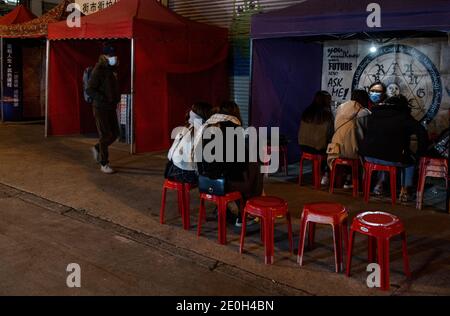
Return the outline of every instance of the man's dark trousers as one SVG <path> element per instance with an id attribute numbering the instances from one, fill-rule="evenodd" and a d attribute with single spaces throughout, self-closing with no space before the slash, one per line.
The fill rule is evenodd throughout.
<path id="1" fill-rule="evenodd" d="M 99 142 L 95 146 L 99 153 L 99 161 L 102 166 L 108 165 L 109 161 L 109 153 L 108 148 L 111 144 L 115 142 L 120 134 L 119 127 L 116 110 L 114 109 L 105 109 L 93 107 L 93 111 L 94 115 L 99 136 Z"/>

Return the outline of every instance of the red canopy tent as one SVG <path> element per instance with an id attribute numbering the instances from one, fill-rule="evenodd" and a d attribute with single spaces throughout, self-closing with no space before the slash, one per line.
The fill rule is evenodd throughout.
<path id="1" fill-rule="evenodd" d="M 14 24 L 23 23 L 31 20 L 36 18 L 36 16 L 28 9 L 24 6 L 22 5 L 18 5 L 20 6 L 15 7 L 12 11 L 5 15 L 0 17 L 0 25 L 10 25 Z"/>
<path id="2" fill-rule="evenodd" d="M 82 98 L 82 74 L 84 68 L 95 63 L 100 53 L 99 40 L 123 39 L 116 42 L 121 66 L 119 76 L 129 73 L 130 84 L 122 83 L 122 93 L 127 92 L 132 94 L 132 129 L 134 133 L 132 151 L 137 153 L 165 149 L 169 147 L 172 128 L 183 124 L 185 111 L 195 100 L 203 100 L 216 103 L 228 97 L 228 90 L 226 62 L 228 50 L 228 30 L 191 21 L 172 12 L 154 0 L 123 0 L 99 12 L 81 18 L 81 27 L 68 27 L 66 22 L 50 24 L 48 36 L 50 41 L 48 97 L 48 135 L 78 134 L 85 130 L 88 119 L 85 111 L 91 107 Z"/>
<path id="3" fill-rule="evenodd" d="M 47 32 L 48 24 L 58 22 L 66 19 L 67 13 L 66 9 L 69 4 L 75 2 L 72 0 L 62 0 L 60 4 L 40 17 L 25 21 L 22 23 L 7 25 L 0 25 L 0 36 L 6 38 L 43 38 L 47 36 Z"/>

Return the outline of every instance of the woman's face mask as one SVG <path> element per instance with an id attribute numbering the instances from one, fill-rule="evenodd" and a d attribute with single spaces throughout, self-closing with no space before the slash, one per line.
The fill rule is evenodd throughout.
<path id="1" fill-rule="evenodd" d="M 382 94 L 381 92 L 369 92 L 369 97 L 372 102 L 376 104 L 380 103 L 381 102 Z"/>
<path id="2" fill-rule="evenodd" d="M 110 66 L 115 66 L 117 63 L 117 57 L 115 56 L 111 56 L 113 57 L 108 57 L 108 62 Z"/>

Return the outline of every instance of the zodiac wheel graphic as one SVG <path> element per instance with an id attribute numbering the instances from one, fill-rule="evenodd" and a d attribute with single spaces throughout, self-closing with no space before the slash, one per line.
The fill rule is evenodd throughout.
<path id="1" fill-rule="evenodd" d="M 414 48 L 406 45 L 398 44 L 392 44 L 381 47 L 374 53 L 367 55 L 359 65 L 354 75 L 352 84 L 353 89 L 362 88 L 367 89 L 373 82 L 380 81 L 387 85 L 387 96 L 393 96 L 401 93 L 407 97 L 412 107 L 412 115 L 419 121 L 425 124 L 431 122 L 438 112 L 442 101 L 442 84 L 439 72 L 431 60 L 425 54 Z"/>

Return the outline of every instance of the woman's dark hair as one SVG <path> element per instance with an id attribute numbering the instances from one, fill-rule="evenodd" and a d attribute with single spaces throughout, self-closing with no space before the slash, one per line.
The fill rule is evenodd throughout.
<path id="1" fill-rule="evenodd" d="M 242 120 L 240 110 L 238 105 L 233 101 L 226 101 L 221 104 L 219 111 L 220 114 L 230 115 L 231 116 L 235 116 L 241 123 L 242 125 Z"/>
<path id="2" fill-rule="evenodd" d="M 383 94 L 385 94 L 387 90 L 387 88 L 385 84 L 380 81 L 377 81 L 373 83 L 369 86 L 369 91 L 375 86 L 379 85 L 381 86 L 383 90 Z"/>
<path id="3" fill-rule="evenodd" d="M 393 96 L 385 100 L 384 105 L 388 105 L 393 106 L 397 109 L 407 113 L 411 115 L 412 108 L 409 101 L 405 96 L 400 94 L 401 95 Z"/>
<path id="4" fill-rule="evenodd" d="M 313 102 L 302 114 L 302 121 L 309 122 L 307 123 L 321 124 L 326 121 L 333 120 L 333 116 L 331 110 L 331 95 L 326 91 L 318 91 L 315 95 Z"/>
<path id="5" fill-rule="evenodd" d="M 361 89 L 357 89 L 353 91 L 351 96 L 351 100 L 354 101 L 358 102 L 362 107 L 367 108 L 369 104 L 369 98 L 368 94 L 365 90 Z"/>
<path id="6" fill-rule="evenodd" d="M 195 103 L 194 103 L 191 108 L 186 114 L 185 119 L 185 126 L 189 126 L 190 111 L 192 111 L 201 117 L 204 121 L 208 120 L 212 113 L 213 108 L 211 104 L 210 104 L 206 102 L 200 101 Z"/>

